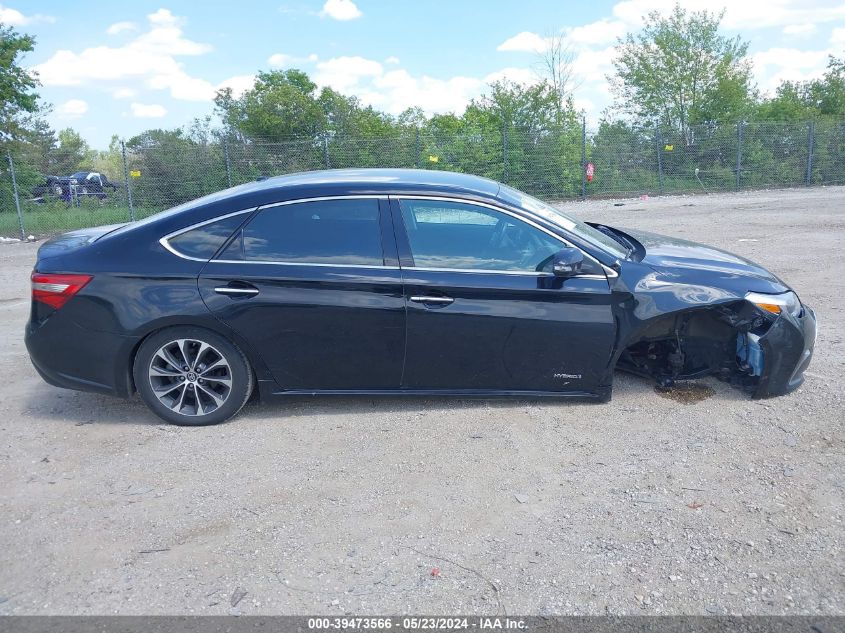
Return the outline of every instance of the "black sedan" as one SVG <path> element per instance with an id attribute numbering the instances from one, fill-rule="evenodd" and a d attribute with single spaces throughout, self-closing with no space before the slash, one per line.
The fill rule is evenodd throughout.
<path id="1" fill-rule="evenodd" d="M 25 339 L 33 364 L 48 383 L 127 397 L 137 391 L 151 410 L 168 422 L 193 425 L 219 423 L 236 414 L 255 391 L 262 398 L 296 394 L 454 394 L 469 396 L 575 397 L 608 401 L 616 368 L 647 376 L 664 385 L 712 374 L 760 397 L 785 394 L 801 384 L 813 350 L 816 316 L 783 281 L 757 264 L 715 248 L 662 236 L 583 222 L 508 186 L 477 177 L 434 171 L 360 169 L 303 173 L 278 177 L 216 193 L 132 224 L 74 231 L 42 245 L 32 277 L 32 308 Z"/>

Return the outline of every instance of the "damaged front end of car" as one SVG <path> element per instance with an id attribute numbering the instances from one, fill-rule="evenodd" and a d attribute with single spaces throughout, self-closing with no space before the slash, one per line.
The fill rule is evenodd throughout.
<path id="1" fill-rule="evenodd" d="M 816 320 L 813 310 L 803 305 L 792 291 L 773 293 L 747 292 L 743 293 L 670 279 L 672 275 L 652 273 L 642 277 L 626 300 L 633 303 L 621 331 L 628 333 L 620 338 L 615 367 L 620 370 L 652 378 L 663 388 L 680 381 L 712 376 L 750 392 L 755 399 L 788 394 L 801 385 L 812 355 L 816 332 Z"/>

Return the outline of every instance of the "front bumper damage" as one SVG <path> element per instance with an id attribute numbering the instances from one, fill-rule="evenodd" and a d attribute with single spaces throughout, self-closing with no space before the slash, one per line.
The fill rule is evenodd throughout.
<path id="1" fill-rule="evenodd" d="M 755 398 L 767 398 L 786 394 L 798 388 L 804 382 L 804 373 L 811 360 L 816 337 L 816 317 L 814 311 L 804 304 L 796 315 L 783 310 L 777 317 L 770 317 L 747 301 L 735 301 L 669 314 L 653 320 L 635 334 L 621 353 L 616 365 L 617 369 L 654 379 L 661 387 L 668 387 L 676 382 L 712 376 L 745 390 Z"/>
<path id="2" fill-rule="evenodd" d="M 762 356 L 762 370 L 753 393 L 753 398 L 763 398 L 784 395 L 798 388 L 804 382 L 804 373 L 811 360 L 817 333 L 817 322 L 815 312 L 804 304 L 801 314 L 796 317 L 784 312 L 778 318 L 758 340 Z"/>

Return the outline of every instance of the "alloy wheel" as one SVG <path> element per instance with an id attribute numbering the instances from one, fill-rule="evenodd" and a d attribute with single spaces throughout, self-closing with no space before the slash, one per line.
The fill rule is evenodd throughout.
<path id="1" fill-rule="evenodd" d="M 201 416 L 209 414 L 218 409 L 226 402 L 232 390 L 232 371 L 229 363 L 220 351 L 205 341 L 184 338 L 171 341 L 160 347 L 151 359 L 148 374 L 153 393 L 160 402 L 175 413 L 188 416 Z"/>

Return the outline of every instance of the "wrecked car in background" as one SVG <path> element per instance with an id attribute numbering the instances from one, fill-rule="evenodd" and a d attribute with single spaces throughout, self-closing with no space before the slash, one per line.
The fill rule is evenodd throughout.
<path id="1" fill-rule="evenodd" d="M 234 187 L 131 224 L 74 231 L 42 245 L 32 277 L 32 308 L 25 339 L 33 363 L 45 380 L 57 386 L 127 396 L 137 391 L 153 412 L 171 423 L 194 425 L 222 422 L 238 412 L 255 389 L 262 398 L 291 395 L 349 393 L 484 396 L 554 396 L 609 400 L 616 368 L 652 378 L 660 385 L 712 375 L 762 397 L 785 394 L 800 385 L 813 352 L 816 317 L 787 284 L 757 264 L 715 248 L 658 235 L 583 222 L 521 192 L 491 180 L 438 170 L 353 169 L 292 174 Z"/>
<path id="2" fill-rule="evenodd" d="M 101 200 L 106 198 L 109 193 L 115 193 L 120 186 L 115 183 L 109 181 L 106 175 L 100 172 L 80 171 L 68 176 L 47 176 L 44 182 L 33 187 L 32 194 L 35 200 L 43 201 L 47 197 L 53 197 L 69 201 L 73 198 L 84 197 L 89 197 Z"/>

